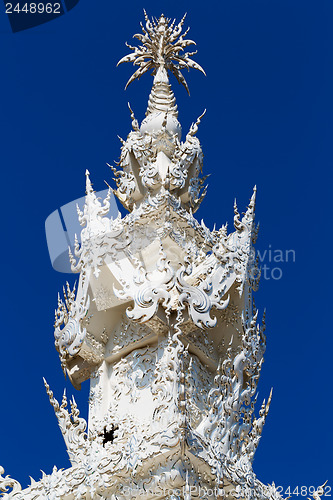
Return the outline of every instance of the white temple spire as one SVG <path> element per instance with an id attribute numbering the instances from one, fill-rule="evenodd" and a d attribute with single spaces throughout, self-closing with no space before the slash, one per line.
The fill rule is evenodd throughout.
<path id="1" fill-rule="evenodd" d="M 189 94 L 188 85 L 182 73 L 184 69 L 194 68 L 205 74 L 203 68 L 191 58 L 196 52 L 186 52 L 186 46 L 195 45 L 194 41 L 185 38 L 188 30 L 182 33 L 185 15 L 177 25 L 162 14 L 158 20 L 149 20 L 145 10 L 145 27 L 141 24 L 142 32 L 133 36 L 143 44 L 138 47 L 134 47 L 126 44 L 133 52 L 122 58 L 118 63 L 131 62 L 140 68 L 129 78 L 125 88 L 136 79 L 140 78 L 147 71 L 152 70 L 154 77 L 152 90 L 149 97 L 146 118 L 142 124 L 140 129 L 142 133 L 159 130 L 161 126 L 161 113 L 168 113 L 167 122 L 167 129 L 173 133 L 177 133 L 180 139 L 181 128 L 177 119 L 178 113 L 175 97 L 170 85 L 168 75 L 168 70 L 175 76 L 179 83 L 183 85 Z"/>
<path id="2" fill-rule="evenodd" d="M 74 397 L 68 402 L 65 392 L 60 404 L 46 382 L 45 387 L 59 424 L 73 466 L 65 470 L 55 468 L 25 490 L 0 469 L 0 488 L 6 500 L 125 499 L 129 498 L 190 500 L 194 498 L 265 500 L 283 500 L 274 485 L 264 485 L 256 476 L 252 464 L 267 416 L 272 396 L 262 403 L 256 418 L 257 387 L 266 348 L 265 322 L 260 326 L 252 298 L 260 277 L 253 246 L 258 231 L 254 224 L 256 188 L 242 217 L 234 205 L 234 230 L 228 233 L 226 224 L 218 231 L 197 220 L 193 215 L 205 194 L 202 150 L 196 134 L 203 113 L 193 125 L 182 143 L 174 97 L 169 84 L 167 71 L 171 71 L 187 89 L 187 84 L 181 73 L 184 68 L 202 69 L 184 49 L 195 42 L 185 39 L 187 32 L 181 34 L 185 17 L 177 24 L 164 17 L 149 20 L 146 12 L 143 33 L 135 36 L 142 44 L 119 62 L 131 61 L 139 67 L 127 84 L 152 69 L 155 76 L 146 117 L 140 127 L 130 106 L 132 128 L 126 140 L 121 140 L 121 154 L 117 169 L 110 165 L 118 188 L 113 191 L 130 212 L 125 216 L 114 219 L 108 216 L 111 189 L 103 202 L 96 196 L 86 169 L 86 196 L 83 210 L 77 209 L 82 227 L 80 242 L 75 240 L 74 255 L 70 254 L 73 271 L 80 273 L 77 287 L 66 284 L 55 314 L 54 336 L 62 367 L 75 388 L 90 380 L 88 423 L 81 417 Z M 324 484 L 312 495 L 318 500 L 324 491 Z"/>

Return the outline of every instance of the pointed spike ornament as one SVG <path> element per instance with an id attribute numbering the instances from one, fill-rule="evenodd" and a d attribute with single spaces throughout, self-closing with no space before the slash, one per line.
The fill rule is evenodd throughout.
<path id="1" fill-rule="evenodd" d="M 201 115 L 200 115 L 195 123 L 192 123 L 192 124 L 188 133 L 188 136 L 195 136 L 198 130 L 198 127 L 201 121 L 206 112 L 206 108 Z"/>
<path id="2" fill-rule="evenodd" d="M 134 131 L 139 131 L 139 127 L 137 119 L 136 119 L 133 111 L 131 107 L 129 102 L 128 101 L 128 105 L 131 115 L 132 123 L 132 127 Z"/>
<path id="3" fill-rule="evenodd" d="M 92 193 L 94 192 L 92 186 L 90 179 L 90 173 L 88 169 L 87 168 L 85 172 L 86 180 L 86 194 Z"/>
<path id="4" fill-rule="evenodd" d="M 237 203 L 237 201 L 235 197 L 234 204 L 234 226 L 237 230 L 237 226 L 238 228 L 240 224 L 240 214 L 238 210 Z"/>
<path id="5" fill-rule="evenodd" d="M 243 221 L 246 219 L 247 220 L 254 219 L 255 211 L 256 199 L 257 189 L 256 184 L 253 189 L 253 193 L 250 200 L 246 213 L 244 214 Z"/>

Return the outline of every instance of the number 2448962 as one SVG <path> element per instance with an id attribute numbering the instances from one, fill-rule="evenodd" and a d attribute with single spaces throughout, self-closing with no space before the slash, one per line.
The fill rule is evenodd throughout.
<path id="1" fill-rule="evenodd" d="M 14 4 L 15 3 L 6 3 L 5 7 L 6 7 L 6 14 L 20 13 L 41 14 L 45 13 L 50 14 L 61 14 L 61 5 L 59 2 L 55 3 L 50 2 L 45 4 L 43 3 L 31 3 L 27 2 L 22 4 L 18 3 Z"/>

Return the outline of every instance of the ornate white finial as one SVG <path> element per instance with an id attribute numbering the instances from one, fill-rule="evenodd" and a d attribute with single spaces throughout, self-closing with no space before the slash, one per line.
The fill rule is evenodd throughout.
<path id="1" fill-rule="evenodd" d="M 86 180 L 86 195 L 90 194 L 88 193 L 93 193 L 93 189 L 92 186 L 90 179 L 90 173 L 88 169 L 87 168 L 85 172 Z"/>
<path id="2" fill-rule="evenodd" d="M 171 21 L 162 14 L 158 20 L 153 18 L 150 22 L 145 10 L 144 12 L 146 27 L 141 24 L 143 34 L 136 34 L 132 37 L 137 39 L 143 44 L 137 48 L 125 43 L 134 52 L 122 58 L 118 63 L 131 62 L 139 68 L 131 77 L 128 81 L 125 88 L 136 79 L 140 77 L 149 70 L 152 69 L 155 76 L 154 83 L 160 82 L 168 84 L 167 70 L 171 71 L 179 82 L 184 86 L 189 94 L 187 82 L 181 72 L 184 69 L 194 68 L 205 74 L 203 68 L 190 58 L 197 52 L 185 52 L 185 48 L 190 45 L 195 45 L 195 41 L 183 39 L 188 34 L 189 28 L 181 35 L 183 25 L 185 20 L 186 13 L 178 25 L 175 26 L 175 20 Z"/>

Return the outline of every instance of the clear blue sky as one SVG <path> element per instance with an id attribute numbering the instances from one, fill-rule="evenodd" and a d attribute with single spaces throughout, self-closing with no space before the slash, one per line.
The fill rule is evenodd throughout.
<path id="1" fill-rule="evenodd" d="M 207 77 L 193 70 L 187 77 L 191 96 L 172 79 L 184 133 L 202 111 L 208 108 L 198 133 L 205 153 L 204 172 L 210 174 L 208 194 L 197 216 L 209 227 L 232 221 L 234 197 L 243 211 L 256 183 L 258 187 L 257 218 L 262 225 L 257 245 L 263 256 L 265 250 L 295 250 L 296 262 L 270 263 L 268 253 L 263 263 L 271 269 L 279 265 L 283 274 L 281 279 L 263 279 L 255 300 L 260 310 L 267 309 L 267 349 L 259 387 L 261 401 L 274 386 L 272 404 L 253 466 L 260 480 L 288 487 L 318 485 L 328 479 L 333 487 L 331 404 L 332 331 L 330 317 L 332 306 L 332 234 L 333 96 L 333 2 L 329 0 L 222 0 L 218 2 L 163 1 L 125 2 L 82 0 L 69 13 L 43 26 L 13 34 L 3 8 L 0 13 L 1 75 L 0 127 L 2 264 L 1 323 L 1 361 L 0 464 L 26 487 L 29 475 L 39 480 L 41 469 L 50 474 L 54 465 L 67 468 L 69 464 L 62 438 L 42 383 L 43 375 L 59 399 L 65 386 L 74 393 L 82 412 L 86 416 L 88 384 L 78 394 L 64 378 L 53 342 L 54 307 L 66 276 L 55 272 L 50 265 L 44 234 L 44 220 L 54 209 L 83 195 L 86 167 L 97 190 L 105 188 L 104 179 L 111 183 L 110 169 L 104 164 L 118 159 L 120 145 L 116 134 L 126 138 L 131 126 L 127 104 L 129 100 L 139 120 L 143 118 L 152 81 L 148 73 L 123 92 L 132 69 L 128 64 L 116 68 L 116 61 L 128 52 L 124 44 L 139 30 L 143 6 L 150 15 L 180 18 L 185 13 L 198 49 L 196 60 L 206 69 Z"/>

